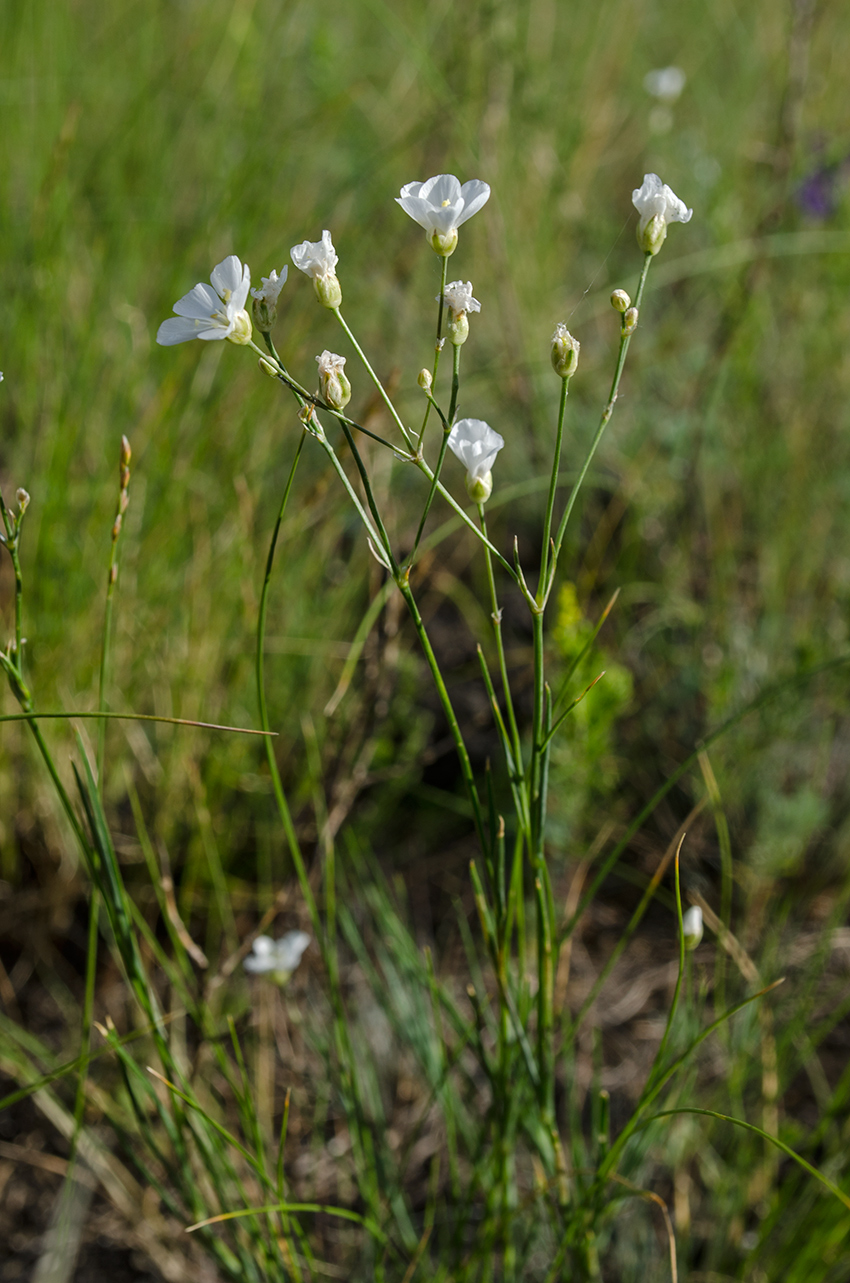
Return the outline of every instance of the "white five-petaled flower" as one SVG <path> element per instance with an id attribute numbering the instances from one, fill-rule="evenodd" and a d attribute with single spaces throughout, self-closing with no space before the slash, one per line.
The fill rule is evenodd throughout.
<path id="1" fill-rule="evenodd" d="M 683 934 L 686 948 L 691 950 L 697 947 L 703 937 L 703 916 L 701 908 L 695 905 L 690 907 L 683 916 Z"/>
<path id="2" fill-rule="evenodd" d="M 467 492 L 475 502 L 482 503 L 488 499 L 492 490 L 492 479 L 491 470 L 499 451 L 504 445 L 504 439 L 483 420 L 467 418 L 455 423 L 449 435 L 448 446 L 467 469 L 466 482 Z"/>
<path id="3" fill-rule="evenodd" d="M 397 203 L 424 229 L 432 246 L 438 254 L 447 258 L 457 246 L 457 229 L 482 207 L 490 197 L 490 186 L 479 179 L 470 180 L 462 185 L 454 175 L 437 175 L 423 182 L 411 182 L 402 187 Z"/>
<path id="4" fill-rule="evenodd" d="M 251 322 L 245 308 L 250 286 L 250 270 L 234 255 L 230 255 L 215 267 L 211 274 L 211 286 L 200 283 L 174 304 L 175 317 L 169 318 L 160 325 L 157 335 L 157 343 L 167 346 L 174 345 L 196 338 L 207 341 L 224 339 L 243 344 L 249 343 L 251 336 Z"/>
<path id="5" fill-rule="evenodd" d="M 303 954 L 311 940 L 311 936 L 304 931 L 290 931 L 276 941 L 264 935 L 258 936 L 253 943 L 253 952 L 245 958 L 244 965 L 246 970 L 255 974 L 272 973 L 279 983 L 284 983 L 299 964 Z"/>
<path id="6" fill-rule="evenodd" d="M 655 173 L 645 174 L 641 187 L 632 191 L 632 202 L 640 216 L 637 235 L 639 243 L 646 253 L 657 254 L 667 234 L 667 225 L 671 222 L 688 223 L 693 213 Z"/>

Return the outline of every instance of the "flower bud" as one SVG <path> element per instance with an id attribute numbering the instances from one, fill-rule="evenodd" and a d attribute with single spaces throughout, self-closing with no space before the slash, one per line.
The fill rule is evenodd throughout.
<path id="1" fill-rule="evenodd" d="M 314 285 L 317 296 L 322 305 L 331 310 L 340 307 L 342 300 L 342 292 L 340 283 L 335 273 L 331 272 L 324 275 L 318 275 L 314 277 Z"/>
<path id="2" fill-rule="evenodd" d="M 667 234 L 667 221 L 662 214 L 656 213 L 648 221 L 643 229 L 638 228 L 638 243 L 645 253 L 656 255 L 662 246 Z"/>
<path id="3" fill-rule="evenodd" d="M 228 341 L 238 345 L 246 345 L 252 341 L 252 326 L 251 319 L 244 309 L 236 313 L 233 322 L 233 328 L 230 334 L 227 335 Z"/>
<path id="4" fill-rule="evenodd" d="M 561 322 L 556 325 L 551 342 L 551 357 L 553 368 L 560 378 L 565 379 L 571 377 L 577 369 L 580 349 L 580 342 L 572 336 L 567 329 L 565 323 Z"/>
<path id="5" fill-rule="evenodd" d="M 430 392 L 432 385 L 432 374 L 427 368 L 422 368 L 417 377 L 417 381 L 420 388 L 426 392 Z"/>
<path id="6" fill-rule="evenodd" d="M 467 341 L 469 333 L 469 323 L 467 313 L 463 311 L 456 313 L 450 310 L 447 326 L 447 332 L 450 342 L 455 346 L 460 346 Z"/>
<path id="7" fill-rule="evenodd" d="M 252 305 L 253 322 L 261 332 L 266 333 L 270 332 L 276 318 L 276 306 L 270 307 L 265 297 L 254 297 Z"/>
<path id="8" fill-rule="evenodd" d="M 436 253 L 442 257 L 449 257 L 454 251 L 458 242 L 458 232 L 456 228 L 450 228 L 447 232 L 442 232 L 438 230 L 434 230 L 430 238 L 430 242 Z"/>
<path id="9" fill-rule="evenodd" d="M 349 401 L 351 396 L 350 383 L 344 372 L 345 358 L 325 350 L 320 357 L 316 357 L 320 379 L 320 394 L 327 405 L 336 410 L 341 411 Z"/>
<path id="10" fill-rule="evenodd" d="M 22 516 L 30 502 L 30 496 L 24 488 L 18 488 L 16 492 L 16 499 Z"/>
<path id="11" fill-rule="evenodd" d="M 626 291 L 622 289 L 616 289 L 612 292 L 610 301 L 612 305 L 618 312 L 623 313 L 630 307 L 631 301 L 630 297 Z"/>
<path id="12" fill-rule="evenodd" d="M 466 489 L 470 499 L 477 503 L 483 503 L 488 500 L 492 492 L 492 473 L 488 471 L 479 477 L 467 473 L 466 482 Z"/>
<path id="13" fill-rule="evenodd" d="M 278 372 L 277 368 L 267 359 L 261 356 L 258 360 L 258 366 L 260 371 L 271 378 L 277 378 Z"/>
<path id="14" fill-rule="evenodd" d="M 636 307 L 632 306 L 627 309 L 623 316 L 621 331 L 623 336 L 628 336 L 632 334 L 638 325 L 639 312 Z"/>
<path id="15" fill-rule="evenodd" d="M 122 435 L 121 443 L 120 462 L 121 468 L 128 468 L 132 457 L 132 450 L 128 439 L 126 435 Z"/>
<path id="16" fill-rule="evenodd" d="M 699 944 L 703 935 L 703 915 L 699 906 L 691 906 L 683 916 L 683 933 L 686 950 L 694 950 Z"/>

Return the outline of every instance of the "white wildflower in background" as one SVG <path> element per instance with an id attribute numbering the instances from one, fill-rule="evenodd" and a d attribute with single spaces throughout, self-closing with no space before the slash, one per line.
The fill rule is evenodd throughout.
<path id="1" fill-rule="evenodd" d="M 648 94 L 665 104 L 672 104 L 679 98 L 686 84 L 686 76 L 682 69 L 672 65 L 667 67 L 653 70 L 646 74 L 643 81 L 644 88 Z"/>
<path id="2" fill-rule="evenodd" d="M 493 430 L 485 421 L 468 418 L 455 422 L 448 439 L 448 446 L 467 469 L 466 486 L 469 497 L 478 503 L 483 503 L 489 498 L 492 491 L 492 479 L 491 470 L 500 449 L 505 445 L 502 436 Z"/>
<path id="3" fill-rule="evenodd" d="M 667 226 L 670 222 L 688 223 L 693 213 L 655 173 L 645 174 L 641 187 L 632 191 L 632 202 L 640 216 L 637 235 L 639 244 L 645 253 L 657 254 L 666 238 Z"/>
<path id="4" fill-rule="evenodd" d="M 197 338 L 205 341 L 226 339 L 239 344 L 247 344 L 251 339 L 252 330 L 250 318 L 245 308 L 250 286 L 250 270 L 234 255 L 230 255 L 214 268 L 210 277 L 212 288 L 200 282 L 172 307 L 177 316 L 168 319 L 160 325 L 157 335 L 157 342 L 168 347 Z"/>
<path id="5" fill-rule="evenodd" d="M 397 203 L 424 229 L 433 248 L 441 256 L 448 257 L 456 247 L 458 238 L 457 229 L 482 207 L 490 197 L 490 186 L 478 178 L 462 184 L 454 175 L 437 175 L 423 182 L 411 182 L 402 187 Z"/>
<path id="6" fill-rule="evenodd" d="M 462 345 L 467 339 L 469 332 L 468 312 L 480 312 L 482 306 L 472 295 L 472 282 L 455 281 L 447 285 L 443 295 L 444 302 L 449 312 L 447 328 L 450 341 L 455 346 Z"/>
<path id="7" fill-rule="evenodd" d="M 311 940 L 311 936 L 304 931 L 292 931 L 285 934 L 277 941 L 263 935 L 257 937 L 253 943 L 253 952 L 244 959 L 244 966 L 247 971 L 257 974 L 271 973 L 276 982 L 282 984 L 286 982 L 299 964 L 303 954 Z"/>
<path id="8" fill-rule="evenodd" d="M 254 300 L 253 311 L 255 322 L 262 331 L 269 332 L 276 318 L 277 304 L 281 290 L 287 279 L 288 267 L 284 266 L 280 275 L 273 269 L 269 277 L 261 277 L 262 285 L 260 289 L 251 289 L 251 295 Z"/>
<path id="9" fill-rule="evenodd" d="M 340 306 L 342 299 L 341 287 L 335 272 L 338 259 L 329 230 L 323 230 L 321 242 L 305 241 L 291 249 L 291 257 L 295 267 L 312 278 L 317 296 L 324 306 L 332 309 Z"/>
<path id="10" fill-rule="evenodd" d="M 336 410 L 342 410 L 351 398 L 350 382 L 344 372 L 346 358 L 326 350 L 316 358 L 320 380 L 320 395 L 325 402 Z"/>
<path id="11" fill-rule="evenodd" d="M 693 950 L 698 946 L 703 936 L 703 917 L 701 907 L 692 905 L 683 916 L 683 932 L 686 949 Z"/>

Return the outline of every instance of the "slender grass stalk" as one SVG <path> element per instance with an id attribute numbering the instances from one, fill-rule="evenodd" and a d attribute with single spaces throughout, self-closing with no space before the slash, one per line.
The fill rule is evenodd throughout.
<path id="1" fill-rule="evenodd" d="M 570 376 L 561 379 L 561 387 L 553 462 L 547 499 L 541 553 L 541 568 L 538 584 L 537 600 L 542 606 L 547 578 L 550 549 L 551 533 L 555 500 L 559 477 L 566 405 L 569 389 Z"/>
<path id="2" fill-rule="evenodd" d="M 409 448 L 413 451 L 413 444 L 411 435 L 401 419 L 391 399 L 369 361 L 346 322 L 339 308 L 334 308 L 334 313 L 378 391 L 380 396 Z"/>
<path id="3" fill-rule="evenodd" d="M 438 304 L 434 359 L 432 371 L 432 387 L 436 393 L 436 384 L 440 358 L 444 342 L 442 336 L 442 327 L 445 303 L 444 299 L 447 280 L 447 272 L 448 260 L 447 256 L 441 256 L 441 280 L 439 296 L 437 300 Z M 432 402 L 428 400 L 419 434 L 419 450 L 422 450 L 425 428 L 426 430 Z"/>
<path id="4" fill-rule="evenodd" d="M 119 460 L 119 491 L 115 516 L 112 528 L 105 603 L 98 685 L 98 709 L 104 709 L 112 629 L 113 601 L 117 581 L 118 571 L 117 555 L 119 539 L 128 502 L 128 489 L 130 477 L 129 466 L 132 453 L 127 438 L 123 435 Z M 99 793 L 103 797 L 106 741 L 106 719 L 101 719 L 98 726 L 97 753 L 97 777 Z"/>
<path id="5" fill-rule="evenodd" d="M 427 519 L 437 490 L 456 409 L 459 384 L 459 374 L 461 345 L 455 344 L 453 348 L 453 371 L 451 399 L 448 415 L 442 418 L 443 424 L 443 431 L 437 463 L 434 470 L 428 495 L 412 549 L 405 563 L 408 567 L 413 564 L 424 530 Z M 430 409 L 431 401 L 429 397 L 428 408 Z"/>

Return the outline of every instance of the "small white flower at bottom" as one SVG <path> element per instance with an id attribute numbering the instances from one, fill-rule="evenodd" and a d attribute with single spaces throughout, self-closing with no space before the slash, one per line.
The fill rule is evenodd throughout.
<path id="1" fill-rule="evenodd" d="M 171 346 L 197 338 L 205 341 L 227 339 L 243 345 L 251 340 L 251 322 L 245 308 L 250 286 L 250 270 L 234 255 L 230 255 L 213 269 L 211 276 L 211 287 L 200 282 L 187 294 L 175 303 L 173 309 L 177 315 L 162 322 L 157 333 L 157 341 L 160 345 Z"/>
<path id="2" fill-rule="evenodd" d="M 504 447 L 504 439 L 483 420 L 467 418 L 455 423 L 449 435 L 448 446 L 467 469 L 466 482 L 467 492 L 475 502 L 485 502 L 492 490 L 491 470 L 498 453 Z"/>
<path id="3" fill-rule="evenodd" d="M 447 285 L 443 297 L 446 306 L 455 314 L 481 311 L 481 304 L 472 295 L 473 286 L 471 282 L 456 281 Z M 437 295 L 435 301 L 440 301 Z"/>
<path id="4" fill-rule="evenodd" d="M 264 935 L 258 936 L 253 943 L 253 952 L 244 959 L 244 966 L 246 970 L 255 974 L 271 973 L 276 981 L 281 984 L 285 983 L 300 963 L 303 954 L 311 940 L 311 936 L 304 931 L 290 931 L 276 941 Z"/>

